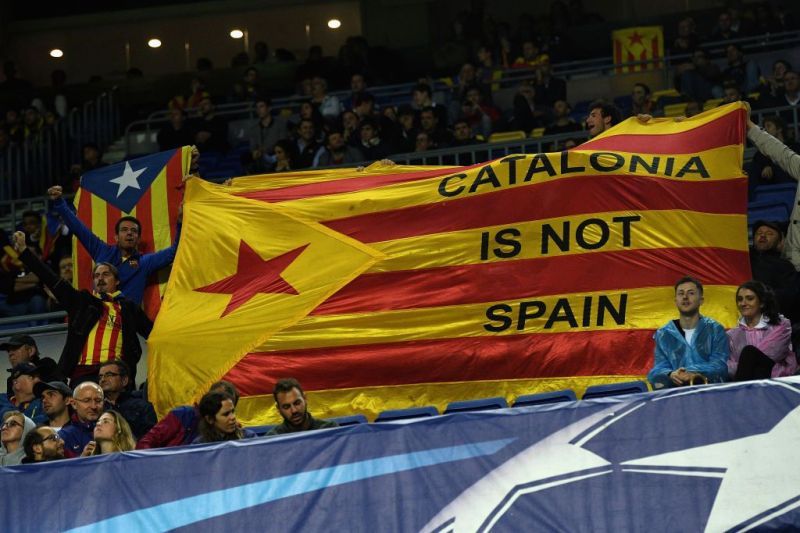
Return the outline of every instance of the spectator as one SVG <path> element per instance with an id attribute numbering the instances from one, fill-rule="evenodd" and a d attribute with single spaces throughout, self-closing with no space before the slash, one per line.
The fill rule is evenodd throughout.
<path id="1" fill-rule="evenodd" d="M 480 142 L 474 135 L 467 121 L 463 119 L 459 119 L 454 123 L 453 134 L 454 139 L 451 146 L 455 147 L 466 146 L 476 144 Z"/>
<path id="2" fill-rule="evenodd" d="M 8 252 L 11 248 L 8 244 L 6 235 L 3 230 L 0 234 L 0 243 L 6 243 L 3 248 L 0 272 L 0 294 L 0 312 L 0 317 L 10 317 L 27 315 L 46 312 L 47 302 L 45 294 L 42 290 L 39 278 L 34 274 L 26 270 L 17 257 L 13 256 Z M 37 325 L 35 322 L 29 325 Z"/>
<path id="3" fill-rule="evenodd" d="M 719 105 L 723 105 L 739 101 L 746 101 L 743 96 L 738 84 L 735 80 L 725 80 L 723 83 L 723 93 L 722 100 Z"/>
<path id="4" fill-rule="evenodd" d="M 236 405 L 233 398 L 223 392 L 214 391 L 206 394 L 202 397 L 198 405 L 198 409 L 200 416 L 198 428 L 198 437 L 194 439 L 193 443 L 208 443 L 256 437 L 255 433 L 248 429 L 242 429 L 238 427 L 235 411 Z"/>
<path id="5" fill-rule="evenodd" d="M 125 418 L 119 413 L 113 410 L 106 410 L 98 419 L 93 431 L 93 439 L 96 444 L 94 448 L 93 455 L 130 451 L 136 448 L 136 441 L 132 433 L 131 428 Z"/>
<path id="6" fill-rule="evenodd" d="M 535 88 L 530 82 L 526 81 L 521 83 L 515 96 L 513 102 L 513 115 L 510 121 L 511 129 L 523 131 L 527 133 L 536 128 L 544 127 L 547 121 L 547 116 L 546 112 L 538 107 L 535 102 Z"/>
<path id="7" fill-rule="evenodd" d="M 254 55 L 255 55 L 253 63 L 259 65 L 264 65 L 273 62 L 274 60 L 270 55 L 269 47 L 266 42 L 261 41 L 257 41 L 254 46 Z"/>
<path id="8" fill-rule="evenodd" d="M 552 107 L 557 100 L 566 100 L 567 96 L 566 81 L 552 75 L 552 67 L 549 59 L 546 55 L 540 63 L 536 71 L 536 78 L 534 98 L 534 102 L 537 106 L 548 107 Z"/>
<path id="9" fill-rule="evenodd" d="M 156 414 L 153 405 L 144 399 L 138 396 L 136 392 L 130 392 L 130 370 L 125 362 L 117 360 L 101 364 L 98 376 L 100 385 L 104 392 L 105 402 L 105 410 L 114 410 L 123 416 L 132 431 L 134 436 L 138 439 L 148 432 L 157 422 Z"/>
<path id="10" fill-rule="evenodd" d="M 341 120 L 342 118 L 343 134 L 347 144 L 353 146 L 358 146 L 360 143 L 360 118 L 352 110 L 347 110 L 342 113 Z"/>
<path id="11" fill-rule="evenodd" d="M 732 19 L 729 11 L 726 10 L 719 14 L 716 25 L 712 30 L 711 39 L 715 41 L 725 41 L 738 38 L 738 32 L 732 29 Z"/>
<path id="12" fill-rule="evenodd" d="M 77 191 L 80 183 L 80 177 L 89 171 L 107 166 L 102 160 L 102 154 L 96 143 L 85 143 L 82 147 L 82 162 L 79 164 L 73 164 L 70 168 L 69 176 L 64 180 L 63 185 L 67 187 L 72 191 Z"/>
<path id="13" fill-rule="evenodd" d="M 312 166 L 314 157 L 319 148 L 316 131 L 314 123 L 309 119 L 305 118 L 300 121 L 298 126 L 296 143 L 296 148 L 298 156 L 296 162 L 296 166 L 301 169 Z"/>
<path id="14" fill-rule="evenodd" d="M 696 32 L 696 23 L 692 17 L 688 16 L 681 19 L 678 24 L 677 32 L 677 36 L 673 44 L 671 51 L 671 55 L 692 54 L 699 46 L 699 38 Z"/>
<path id="15" fill-rule="evenodd" d="M 322 116 L 326 118 L 333 117 L 337 117 L 343 111 L 343 107 L 336 96 L 327 94 L 327 80 L 317 76 L 311 80 L 311 100 L 313 105 L 318 108 Z"/>
<path id="16" fill-rule="evenodd" d="M 363 93 L 367 93 L 367 85 L 365 77 L 362 73 L 355 73 L 351 75 L 350 86 L 351 91 L 349 96 L 342 102 L 342 107 L 345 109 L 351 109 L 355 106 L 356 98 Z"/>
<path id="17" fill-rule="evenodd" d="M 553 104 L 554 116 L 554 120 L 545 128 L 544 135 L 552 135 L 580 131 L 582 130 L 581 126 L 574 121 L 570 115 L 572 110 L 569 104 L 564 100 L 558 100 Z"/>
<path id="18" fill-rule="evenodd" d="M 681 93 L 685 94 L 698 101 L 705 101 L 711 98 L 721 97 L 722 91 L 720 84 L 721 74 L 719 67 L 710 61 L 706 52 L 701 49 L 697 49 L 693 54 L 691 64 L 686 66 L 680 70 L 679 77 L 679 89 Z"/>
<path id="19" fill-rule="evenodd" d="M 632 106 L 630 116 L 636 116 L 640 114 L 645 114 L 652 115 L 654 111 L 655 105 L 651 98 L 651 92 L 649 87 L 643 83 L 635 83 L 632 92 Z"/>
<path id="20" fill-rule="evenodd" d="M 363 160 L 371 162 L 385 158 L 393 152 L 392 148 L 380 137 L 380 133 L 377 124 L 373 119 L 361 121 L 360 128 L 360 135 L 361 141 L 359 148 L 363 156 Z"/>
<path id="21" fill-rule="evenodd" d="M 221 153 L 226 152 L 229 146 L 227 139 L 228 128 L 227 121 L 216 114 L 214 105 L 212 101 L 211 96 L 205 93 L 199 103 L 199 110 L 200 116 L 191 121 L 190 125 L 190 129 L 195 132 L 195 140 L 194 144 L 201 153 L 214 152 Z"/>
<path id="22" fill-rule="evenodd" d="M 727 379 L 727 361 L 729 353 L 728 339 L 722 326 L 712 319 L 700 315 L 700 308 L 703 303 L 703 286 L 700 281 L 690 277 L 683 277 L 675 285 L 675 302 L 680 317 L 670 322 L 655 332 L 655 364 L 647 376 L 654 389 L 689 385 L 706 382 L 721 382 Z"/>
<path id="23" fill-rule="evenodd" d="M 477 86 L 473 86 L 466 91 L 464 100 L 462 104 L 461 118 L 465 119 L 469 124 L 474 134 L 488 137 L 494 129 L 494 126 L 500 118 L 500 112 L 494 106 L 484 101 L 484 96 L 481 91 Z M 447 144 L 451 143 L 452 139 L 448 136 Z"/>
<path id="24" fill-rule="evenodd" d="M 14 395 L 9 399 L 14 408 L 33 420 L 37 423 L 43 423 L 47 421 L 47 416 L 43 409 L 41 400 L 38 399 L 34 393 L 34 385 L 40 381 L 39 372 L 36 366 L 31 363 L 22 363 L 15 366 L 11 371 L 12 389 Z"/>
<path id="25" fill-rule="evenodd" d="M 621 115 L 618 109 L 612 104 L 601 102 L 596 102 L 590 106 L 590 112 L 586 120 L 586 127 L 591 139 L 619 123 L 621 119 Z"/>
<path id="26" fill-rule="evenodd" d="M 738 44 L 731 43 L 726 46 L 727 67 L 722 72 L 723 79 L 730 79 L 735 81 L 740 91 L 744 94 L 748 94 L 758 89 L 760 77 L 760 70 L 758 66 L 754 61 L 745 59 L 741 48 Z"/>
<path id="27" fill-rule="evenodd" d="M 54 428 L 43 426 L 31 430 L 26 436 L 23 442 L 23 448 L 25 455 L 21 462 L 25 464 L 43 462 L 64 459 L 64 443 Z"/>
<path id="28" fill-rule="evenodd" d="M 398 150 L 402 153 L 410 152 L 414 150 L 416 139 L 416 134 L 418 129 L 416 123 L 416 114 L 410 106 L 401 106 L 398 110 L 398 122 L 400 126 L 399 134 L 397 138 L 397 142 Z"/>
<path id="29" fill-rule="evenodd" d="M 197 428 L 200 415 L 197 406 L 181 406 L 172 410 L 142 438 L 137 442 L 136 449 L 162 448 L 189 444 L 197 437 Z M 234 385 L 226 381 L 220 381 L 215 383 L 210 387 L 209 392 L 222 392 L 233 400 L 234 405 L 238 404 L 239 395 Z"/>
<path id="30" fill-rule="evenodd" d="M 315 131 L 318 135 L 316 138 L 317 142 L 321 141 L 322 137 L 321 136 L 324 129 L 325 119 L 321 114 L 318 108 L 314 106 L 310 100 L 301 103 L 299 107 L 299 120 L 296 122 L 299 128 L 299 122 L 305 119 L 307 120 L 311 120 L 314 126 Z"/>
<path id="31" fill-rule="evenodd" d="M 23 123 L 24 121 L 24 132 L 25 142 L 31 144 L 41 142 L 45 123 L 40 111 L 36 107 L 30 106 L 25 109 Z"/>
<path id="32" fill-rule="evenodd" d="M 195 135 L 190 129 L 186 119 L 186 114 L 180 107 L 174 107 L 169 110 L 169 124 L 160 129 L 157 135 L 157 141 L 159 146 L 159 150 L 164 151 L 194 144 Z"/>
<path id="33" fill-rule="evenodd" d="M 490 47 L 486 45 L 482 45 L 478 47 L 476 54 L 477 62 L 477 69 L 475 75 L 476 81 L 486 87 L 490 86 L 494 80 L 495 72 L 499 70 L 499 66 L 494 62 L 492 51 Z"/>
<path id="34" fill-rule="evenodd" d="M 784 86 L 783 90 L 779 90 L 775 102 L 775 106 L 786 106 L 797 107 L 800 103 L 800 74 L 795 71 L 787 71 L 784 75 Z"/>
<path id="35" fill-rule="evenodd" d="M 753 280 L 740 285 L 736 294 L 736 303 L 740 313 L 738 326 L 727 331 L 730 344 L 730 356 L 728 360 L 729 377 L 734 381 L 744 381 L 782 377 L 793 375 L 797 369 L 797 361 L 791 346 L 792 327 L 790 321 L 779 314 L 776 300 L 772 291 L 761 282 Z"/>
<path id="36" fill-rule="evenodd" d="M 257 119 L 250 127 L 248 131 L 248 136 L 251 153 L 251 173 L 264 172 L 268 169 L 267 162 L 271 159 L 276 142 L 288 136 L 288 128 L 287 119 L 282 116 L 272 116 L 271 98 L 266 97 L 256 99 L 255 104 Z"/>
<path id="37" fill-rule="evenodd" d="M 750 179 L 755 182 L 753 186 L 776 183 L 796 183 L 797 180 L 767 156 L 758 151 L 752 158 L 750 173 Z M 777 116 L 768 116 L 763 119 L 763 127 L 766 132 L 789 148 L 792 152 L 796 153 L 800 152 L 800 144 L 793 142 L 788 142 L 785 137 L 785 129 L 783 121 Z"/>
<path id="38" fill-rule="evenodd" d="M 175 241 L 172 246 L 154 253 L 140 254 L 139 249 L 141 234 L 141 224 L 135 217 L 125 216 L 115 222 L 115 245 L 107 244 L 91 232 L 75 214 L 62 197 L 63 189 L 59 186 L 52 186 L 47 191 L 54 209 L 88 252 L 95 263 L 109 263 L 119 271 L 119 288 L 127 299 L 137 304 L 141 304 L 149 275 L 171 264 L 174 259 L 182 225 L 179 212 Z"/>
<path id="39" fill-rule="evenodd" d="M 84 380 L 95 380 L 101 362 L 119 359 L 126 360 L 131 368 L 131 379 L 135 379 L 135 367 L 142 353 L 137 332 L 146 338 L 149 334 L 152 324 L 138 305 L 118 293 L 119 275 L 115 267 L 108 263 L 97 263 L 93 271 L 96 296 L 86 291 L 79 291 L 65 283 L 26 248 L 23 232 L 16 232 L 15 236 L 15 246 L 24 264 L 41 278 L 67 310 L 69 322 L 66 341 L 58 364 L 64 375 L 69 376 L 72 387 Z M 89 339 L 98 339 L 89 345 Z"/>
<path id="40" fill-rule="evenodd" d="M 254 67 L 251 66 L 245 69 L 242 83 L 243 91 L 243 97 L 241 101 L 253 101 L 258 98 L 261 91 L 259 76 L 259 71 Z"/>
<path id="41" fill-rule="evenodd" d="M 328 133 L 326 144 L 320 148 L 314 158 L 313 167 L 324 167 L 348 164 L 352 164 L 360 162 L 363 158 L 362 154 L 355 148 L 346 144 L 344 138 L 343 133 L 338 129 L 331 129 Z"/>
<path id="42" fill-rule="evenodd" d="M 12 368 L 24 363 L 30 363 L 36 366 L 42 379 L 46 381 L 63 381 L 64 377 L 60 371 L 57 364 L 52 358 L 46 357 L 40 357 L 38 347 L 33 337 L 26 335 L 14 335 L 0 345 L 0 350 L 6 350 L 8 354 L 9 363 Z M 7 391 L 12 391 L 12 380 L 9 376 L 7 383 Z"/>
<path id="43" fill-rule="evenodd" d="M 750 262 L 753 279 L 762 282 L 773 290 L 777 298 L 779 309 L 795 323 L 798 319 L 797 300 L 800 287 L 798 287 L 798 275 L 792 263 L 788 260 L 782 257 L 784 241 L 783 229 L 778 223 L 760 220 L 755 222 L 753 226 L 753 245 L 750 249 Z"/>
<path id="44" fill-rule="evenodd" d="M 432 96 L 432 91 L 430 85 L 423 83 L 419 83 L 414 88 L 412 92 L 412 108 L 417 111 L 418 118 L 424 108 L 432 108 L 437 118 L 439 124 L 443 127 L 447 126 L 448 113 L 445 107 L 434 102 Z"/>
<path id="45" fill-rule="evenodd" d="M 542 53 L 538 42 L 532 39 L 529 39 L 522 42 L 521 48 L 522 52 L 521 56 L 517 57 L 511 66 L 511 68 L 535 68 L 540 66 L 542 62 L 549 59 L 548 55 Z"/>
<path id="46" fill-rule="evenodd" d="M 66 457 L 71 458 L 83 455 L 90 455 L 95 446 L 86 447 L 92 441 L 94 428 L 102 412 L 104 399 L 102 389 L 97 383 L 85 381 L 74 388 L 71 404 L 74 410 L 69 423 L 62 427 L 58 432 L 64 443 Z"/>
<path id="47" fill-rule="evenodd" d="M 764 80 L 758 88 L 759 96 L 759 103 L 764 102 L 766 103 L 765 107 L 769 107 L 777 98 L 779 94 L 784 88 L 784 77 L 786 73 L 792 70 L 790 64 L 782 59 L 773 62 L 772 75 Z"/>
<path id="48" fill-rule="evenodd" d="M 426 152 L 433 149 L 433 145 L 432 141 L 427 133 L 421 130 L 417 135 L 415 143 L 415 147 L 414 152 Z"/>
<path id="49" fill-rule="evenodd" d="M 467 92 L 470 88 L 475 87 L 479 83 L 477 78 L 475 66 L 471 62 L 467 62 L 462 65 L 458 75 L 454 77 L 453 95 L 452 96 L 453 100 L 460 102 L 466 97 Z"/>
<path id="50" fill-rule="evenodd" d="M 288 139 L 282 139 L 277 142 L 274 148 L 275 163 L 269 172 L 286 172 L 298 168 L 297 157 L 296 144 Z"/>
<path id="51" fill-rule="evenodd" d="M 367 118 L 375 118 L 375 97 L 369 93 L 359 93 L 354 96 L 353 103 L 353 112 L 358 116 L 359 120 L 363 120 Z"/>
<path id="52" fill-rule="evenodd" d="M 3 422 L 0 431 L 0 466 L 11 466 L 20 464 L 25 456 L 25 451 L 23 446 L 23 442 L 29 432 L 35 429 L 36 424 L 29 418 L 18 411 L 8 411 L 2 417 Z"/>
<path id="53" fill-rule="evenodd" d="M 449 146 L 452 141 L 452 136 L 448 130 L 440 123 L 434 108 L 426 107 L 420 113 L 420 130 L 428 134 L 435 148 L 441 148 Z"/>
<path id="54" fill-rule="evenodd" d="M 43 412 L 47 415 L 47 425 L 57 431 L 69 424 L 71 415 L 70 410 L 70 402 L 73 392 L 64 382 L 60 381 L 45 382 L 42 381 L 35 383 L 33 390 L 36 397 L 41 400 Z"/>
<path id="55" fill-rule="evenodd" d="M 276 407 L 283 419 L 283 423 L 271 429 L 266 435 L 276 435 L 329 428 L 339 426 L 335 422 L 315 419 L 307 409 L 307 401 L 306 396 L 299 382 L 292 378 L 278 380 L 273 391 Z"/>

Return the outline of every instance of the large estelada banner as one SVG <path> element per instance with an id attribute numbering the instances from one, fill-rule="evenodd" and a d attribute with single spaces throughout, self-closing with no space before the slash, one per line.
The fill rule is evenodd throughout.
<path id="1" fill-rule="evenodd" d="M 562 404 L 440 416 L 407 423 L 380 423 L 216 444 L 113 454 L 41 464 L 0 468 L 4 531 L 116 532 L 121 531 L 359 531 L 403 532 L 636 531 L 797 531 L 800 527 L 800 464 L 796 459 L 800 430 L 800 379 L 791 378 L 759 382 L 713 385 Z"/>
<path id="2" fill-rule="evenodd" d="M 747 249 L 746 180 L 742 168 L 746 110 L 737 102 L 680 122 L 659 118 L 645 125 L 632 118 L 569 152 L 513 155 L 472 167 L 407 167 L 374 165 L 363 171 L 344 169 L 240 178 L 225 186 L 190 179 L 187 187 L 183 234 L 165 299 L 150 341 L 149 390 L 161 416 L 171 407 L 196 401 L 212 382 L 224 378 L 235 383 L 243 395 L 237 412 L 246 423 L 259 424 L 277 421 L 271 393 L 277 379 L 294 376 L 308 389 L 313 404 L 322 417 L 361 413 L 371 417 L 382 410 L 501 395 L 510 399 L 520 394 L 642 377 L 653 363 L 653 331 L 675 317 L 673 283 L 685 274 L 695 276 L 706 284 L 703 313 L 731 327 L 735 322 L 734 288 L 750 277 Z"/>

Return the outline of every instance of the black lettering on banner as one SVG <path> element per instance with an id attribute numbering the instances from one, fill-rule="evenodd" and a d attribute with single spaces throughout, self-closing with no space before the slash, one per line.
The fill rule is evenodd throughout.
<path id="1" fill-rule="evenodd" d="M 572 173 L 584 172 L 586 170 L 584 166 L 580 166 L 572 167 L 569 166 L 569 151 L 561 151 L 561 174 Z"/>
<path id="2" fill-rule="evenodd" d="M 557 174 L 548 157 L 544 154 L 535 154 L 532 159 L 523 182 L 528 182 L 538 173 L 545 173 L 551 177 Z"/>
<path id="3" fill-rule="evenodd" d="M 610 235 L 608 224 L 604 220 L 596 218 L 592 218 L 582 221 L 577 227 L 575 236 L 576 242 L 581 248 L 592 250 L 600 248 L 607 243 Z M 594 243 L 588 241 L 584 233 L 589 225 L 596 225 L 600 230 L 600 237 L 598 241 Z"/>
<path id="4" fill-rule="evenodd" d="M 654 156 L 649 166 L 642 156 L 633 154 L 631 157 L 630 168 L 630 173 L 636 173 L 638 165 L 641 165 L 646 172 L 650 174 L 657 174 L 660 161 L 660 156 Z"/>
<path id="5" fill-rule="evenodd" d="M 541 317 L 546 312 L 546 307 L 543 302 L 534 300 L 535 301 L 524 301 L 520 303 L 518 318 L 517 330 L 524 330 L 527 319 L 533 319 Z M 533 307 L 533 313 L 528 311 Z"/>
<path id="6" fill-rule="evenodd" d="M 596 170 L 602 172 L 611 172 L 619 169 L 623 167 L 625 163 L 625 159 L 619 154 L 611 152 L 597 152 L 590 155 L 590 165 Z M 609 166 L 603 166 L 601 159 L 603 157 L 610 157 L 615 161 Z"/>
<path id="7" fill-rule="evenodd" d="M 551 329 L 554 323 L 563 321 L 569 323 L 570 327 L 575 328 L 579 327 L 575 319 L 574 314 L 567 298 L 561 298 L 557 300 L 553 310 L 544 326 L 544 329 Z"/>
<path id="8" fill-rule="evenodd" d="M 521 252 L 522 244 L 517 239 L 521 236 L 521 232 L 516 228 L 505 228 L 498 231 L 494 236 L 494 242 L 502 247 L 496 247 L 491 250 L 492 254 L 496 257 L 505 259 L 517 256 Z M 489 260 L 489 248 L 491 232 L 482 232 L 481 237 L 481 260 Z"/>
<path id="9" fill-rule="evenodd" d="M 624 293 L 619 296 L 619 307 L 615 308 L 610 298 L 604 295 L 600 295 L 598 299 L 598 306 L 597 325 L 602 327 L 605 323 L 605 314 L 607 311 L 617 325 L 621 325 L 625 323 L 627 299 L 628 294 Z"/>
<path id="10" fill-rule="evenodd" d="M 562 231 L 560 236 L 550 224 L 543 224 L 542 228 L 541 251 L 542 255 L 547 255 L 549 252 L 549 243 L 551 238 L 562 252 L 569 251 L 569 243 L 570 221 L 562 221 Z"/>
<path id="11" fill-rule="evenodd" d="M 686 163 L 676 174 L 675 176 L 679 178 L 684 177 L 687 173 L 698 174 L 703 178 L 709 178 L 710 176 L 702 160 L 699 156 L 692 156 Z"/>
<path id="12" fill-rule="evenodd" d="M 466 178 L 466 174 L 460 173 L 443 178 L 440 182 L 438 187 L 438 191 L 441 196 L 448 197 L 453 197 L 457 196 L 466 189 L 464 185 L 458 185 L 455 189 L 449 190 L 447 188 L 450 181 L 455 180 L 463 181 L 464 178 Z"/>
<path id="13" fill-rule="evenodd" d="M 630 215 L 628 216 L 619 216 L 612 219 L 613 222 L 621 222 L 622 226 L 623 246 L 628 248 L 631 244 L 631 224 L 641 220 L 641 216 L 637 215 Z"/>
<path id="14" fill-rule="evenodd" d="M 491 184 L 493 188 L 497 188 L 502 187 L 491 165 L 486 165 L 480 169 L 478 174 L 475 180 L 470 187 L 469 192 L 472 193 L 476 192 L 479 186 L 487 183 Z"/>
<path id="15" fill-rule="evenodd" d="M 509 328 L 512 324 L 512 319 L 508 316 L 505 315 L 513 310 L 510 305 L 504 304 L 494 304 L 486 310 L 486 317 L 491 321 L 498 322 L 498 324 L 484 324 L 484 329 L 491 332 L 501 332 Z"/>
<path id="16" fill-rule="evenodd" d="M 508 181 L 509 185 L 516 185 L 517 167 L 516 161 L 527 158 L 523 155 L 517 155 L 515 156 L 509 156 L 501 160 L 500 163 L 506 163 L 508 166 Z"/>

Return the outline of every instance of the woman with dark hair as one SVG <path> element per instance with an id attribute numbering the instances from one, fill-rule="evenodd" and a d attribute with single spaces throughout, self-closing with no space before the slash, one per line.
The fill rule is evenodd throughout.
<path id="1" fill-rule="evenodd" d="M 274 156 L 275 160 L 274 165 L 270 172 L 285 172 L 293 170 L 296 168 L 298 155 L 297 154 L 296 145 L 291 141 L 287 139 L 282 139 L 277 141 L 274 147 Z"/>
<path id="2" fill-rule="evenodd" d="M 256 437 L 255 433 L 247 429 L 239 428 L 236 417 L 234 400 L 227 393 L 216 391 L 205 394 L 201 399 L 198 405 L 198 409 L 201 416 L 198 429 L 199 435 L 192 443 L 207 443 Z"/>
<path id="3" fill-rule="evenodd" d="M 730 350 L 728 366 L 730 376 L 733 381 L 744 381 L 756 379 L 765 379 L 793 375 L 797 368 L 797 361 L 791 345 L 792 328 L 789 320 L 779 314 L 776 298 L 772 290 L 759 281 L 751 280 L 739 286 L 736 295 L 736 303 L 741 315 L 738 326 L 728 331 Z"/>

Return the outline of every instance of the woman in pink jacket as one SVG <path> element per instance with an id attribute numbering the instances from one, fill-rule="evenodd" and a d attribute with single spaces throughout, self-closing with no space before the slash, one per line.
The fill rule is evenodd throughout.
<path id="1" fill-rule="evenodd" d="M 730 354 L 728 362 L 729 375 L 733 381 L 744 381 L 756 379 L 765 379 L 792 375 L 797 369 L 797 359 L 792 350 L 791 341 L 792 328 L 789 320 L 779 314 L 775 297 L 771 289 L 759 281 L 751 280 L 743 284 L 737 289 L 736 302 L 741 315 L 738 325 L 727 332 L 730 345 Z"/>

